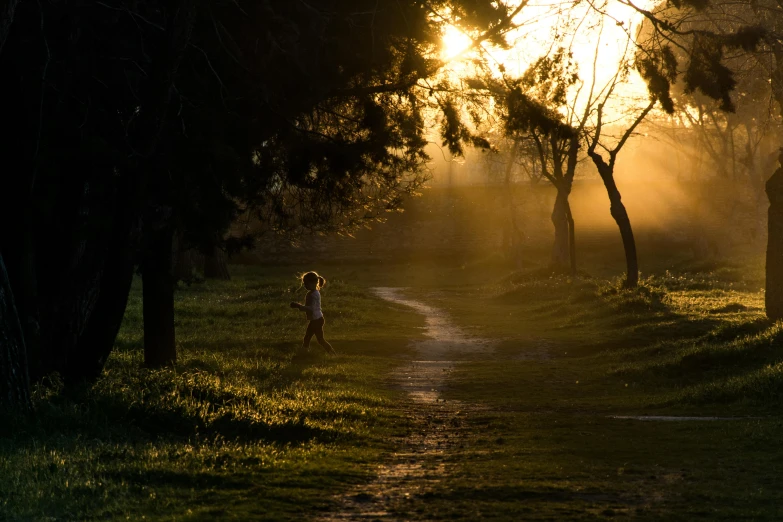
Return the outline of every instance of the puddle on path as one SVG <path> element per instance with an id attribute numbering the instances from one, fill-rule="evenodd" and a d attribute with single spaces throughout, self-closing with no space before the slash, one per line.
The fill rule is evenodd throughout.
<path id="1" fill-rule="evenodd" d="M 617 419 L 624 419 L 644 421 L 662 421 L 666 422 L 683 421 L 721 421 L 757 419 L 759 417 L 727 417 L 705 416 L 653 416 L 651 415 L 647 416 L 641 415 L 643 416 L 611 416 L 608 418 Z"/>
<path id="2" fill-rule="evenodd" d="M 418 357 L 392 374 L 390 385 L 407 391 L 411 400 L 403 412 L 412 424 L 411 433 L 402 442 L 398 451 L 392 454 L 387 461 L 379 465 L 376 478 L 368 484 L 357 486 L 339 498 L 340 509 L 320 519 L 326 521 L 351 520 L 407 520 L 406 508 L 412 499 L 431 490 L 445 473 L 444 459 L 451 448 L 459 446 L 466 437 L 464 420 L 472 413 L 482 408 L 477 405 L 441 400 L 440 394 L 451 371 L 463 356 L 479 354 L 489 355 L 493 349 L 493 342 L 470 336 L 452 322 L 444 311 L 404 296 L 401 288 L 373 288 L 374 293 L 385 300 L 411 307 L 426 317 L 425 339 L 412 343 Z"/>

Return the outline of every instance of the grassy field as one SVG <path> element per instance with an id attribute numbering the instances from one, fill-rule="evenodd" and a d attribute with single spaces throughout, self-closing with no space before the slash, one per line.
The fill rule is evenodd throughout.
<path id="1" fill-rule="evenodd" d="M 0 520 L 154 519 L 159 520 L 303 520 L 333 508 L 335 494 L 371 478 L 375 464 L 395 448 L 410 426 L 398 409 L 407 399 L 385 383 L 391 370 L 412 357 L 407 341 L 421 336 L 422 316 L 372 297 L 370 286 L 405 286 L 407 295 L 447 310 L 454 321 L 470 333 L 497 341 L 494 356 L 462 364 L 453 374 L 444 398 L 482 406 L 479 413 L 467 417 L 470 438 L 446 457 L 447 472 L 434 490 L 409 502 L 404 518 L 428 519 L 545 520 L 633 519 L 648 520 L 778 520 L 783 517 L 781 489 L 783 362 L 781 325 L 764 320 L 761 265 L 685 262 L 658 266 L 645 275 L 640 289 L 626 292 L 615 280 L 583 278 L 573 281 L 541 271 L 513 272 L 499 258 L 470 263 L 317 267 L 331 280 L 324 294 L 328 338 L 341 355 L 327 358 L 314 342 L 310 355 L 294 355 L 304 329 L 303 318 L 286 305 L 304 294 L 294 276 L 301 267 L 234 267 L 234 281 L 197 284 L 178 291 L 176 308 L 179 361 L 174 370 L 142 370 L 140 288 L 134 287 L 126 320 L 104 376 L 95 388 L 63 394 L 56 380 L 35 389 L 36 415 L 31 419 L 13 419 L 0 425 Z M 654 422 L 612 418 L 630 415 L 717 415 L 743 418 L 716 422 Z"/>
<path id="2" fill-rule="evenodd" d="M 486 405 L 486 411 L 467 420 L 472 438 L 449 457 L 452 470 L 416 516 L 423 519 L 546 520 L 636 519 L 645 520 L 780 520 L 783 515 L 782 453 L 777 446 L 783 435 L 780 398 L 783 393 L 783 331 L 764 318 L 761 270 L 737 264 L 687 263 L 646 278 L 638 291 L 621 290 L 619 281 L 574 280 L 537 273 L 518 273 L 488 284 L 460 288 L 443 285 L 413 292 L 442 308 L 473 334 L 500 340 L 493 359 L 462 364 L 454 374 L 445 398 Z M 614 418 L 641 415 L 723 416 L 740 418 L 726 421 L 662 422 Z"/>
<path id="3" fill-rule="evenodd" d="M 232 282 L 208 282 L 183 288 L 176 295 L 176 319 L 179 360 L 174 369 L 152 371 L 142 369 L 141 287 L 135 284 L 122 330 L 103 377 L 93 389 L 63 395 L 56 381 L 37 388 L 35 395 L 36 416 L 0 424 L 0 520 L 80 520 L 101 519 L 212 520 L 219 518 L 242 520 L 300 520 L 327 507 L 336 492 L 369 477 L 371 466 L 405 429 L 406 422 L 390 407 L 399 397 L 382 385 L 385 376 L 406 354 L 407 340 L 418 336 L 423 319 L 404 308 L 377 302 L 362 289 L 333 277 L 324 293 L 327 318 L 327 335 L 341 355 L 325 357 L 314 340 L 310 355 L 295 355 L 305 328 L 304 316 L 287 307 L 291 300 L 302 300 L 305 292 L 294 277 L 298 267 L 250 269 L 235 268 Z"/>

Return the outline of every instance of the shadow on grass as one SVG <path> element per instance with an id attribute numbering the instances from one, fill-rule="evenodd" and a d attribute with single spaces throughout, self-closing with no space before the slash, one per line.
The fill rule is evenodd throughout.
<path id="1" fill-rule="evenodd" d="M 568 352 L 576 357 L 602 354 L 623 361 L 607 373 L 607 377 L 634 381 L 655 389 L 695 387 L 685 394 L 687 400 L 724 402 L 749 398 L 763 402 L 783 395 L 783 380 L 779 387 L 773 382 L 778 374 L 783 379 L 783 371 L 775 370 L 783 361 L 781 328 L 741 302 L 748 295 L 730 289 L 706 294 L 702 290 L 713 290 L 729 277 L 736 279 L 744 275 L 719 264 L 706 264 L 698 268 L 700 277 L 670 273 L 645 279 L 637 289 L 625 289 L 618 285 L 530 273 L 510 280 L 520 282 L 495 298 L 505 306 L 514 305 L 521 306 L 536 329 L 549 328 L 565 341 L 579 339 L 579 346 L 569 345 Z M 722 269 L 720 281 L 710 273 Z M 685 308 L 676 306 L 681 301 L 688 303 Z M 677 292 L 677 298 L 670 298 L 670 292 Z"/>
<path id="2" fill-rule="evenodd" d="M 0 429 L 0 438 L 16 439 L 23 433 L 42 439 L 73 436 L 141 442 L 218 436 L 240 442 L 262 441 L 283 444 L 312 441 L 327 443 L 352 437 L 353 432 L 340 425 L 358 415 L 350 405 L 362 408 L 369 406 L 360 394 L 332 393 L 322 396 L 324 384 L 350 381 L 352 375 L 344 370 L 321 372 L 335 363 L 340 366 L 340 357 L 377 357 L 382 359 L 411 353 L 404 339 L 368 340 L 354 339 L 333 342 L 339 351 L 338 359 L 326 355 L 314 342 L 310 353 L 294 355 L 292 347 L 297 345 L 288 341 L 267 343 L 263 351 L 242 349 L 247 344 L 240 342 L 229 348 L 222 344 L 210 350 L 202 345 L 199 353 L 183 358 L 174 369 L 150 370 L 136 367 L 136 359 L 118 360 L 94 387 L 83 386 L 65 389 L 56 379 L 39 389 L 36 414 L 28 418 L 17 417 L 12 428 Z"/>

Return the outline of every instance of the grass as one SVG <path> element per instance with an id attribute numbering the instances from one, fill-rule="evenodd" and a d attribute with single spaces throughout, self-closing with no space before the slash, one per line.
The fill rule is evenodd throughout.
<path id="1" fill-rule="evenodd" d="M 485 405 L 482 413 L 467 418 L 469 438 L 447 458 L 452 470 L 414 514 L 416 519 L 553 520 L 636 519 L 641 520 L 780 520 L 783 497 L 779 473 L 783 466 L 783 453 L 776 448 L 783 434 L 780 397 L 783 390 L 783 338 L 780 325 L 764 319 L 760 279 L 737 265 L 685 266 L 647 276 L 637 290 L 623 290 L 619 280 L 570 279 L 538 272 L 513 273 L 503 279 L 463 288 L 443 286 L 413 292 L 447 310 L 455 321 L 476 335 L 499 339 L 494 358 L 459 365 L 444 398 Z M 617 419 L 629 415 L 732 416 L 741 420 L 717 422 L 657 422 Z"/>
<path id="2" fill-rule="evenodd" d="M 205 283 L 181 289 L 176 296 L 176 319 L 179 360 L 174 369 L 142 370 L 142 332 L 140 288 L 134 285 L 124 325 L 103 377 L 94 388 L 65 393 L 55 380 L 35 390 L 36 416 L 0 425 L 0 520 L 107 520 L 118 519 L 203 520 L 219 518 L 266 520 L 296 520 L 328 507 L 337 492 L 367 477 L 370 464 L 391 448 L 389 440 L 404 433 L 405 423 L 393 406 L 398 397 L 379 383 L 405 352 L 408 339 L 415 338 L 424 319 L 402 308 L 377 302 L 363 290 L 337 278 L 323 291 L 327 314 L 327 336 L 342 354 L 334 358 L 323 356 L 314 342 L 310 354 L 294 355 L 304 329 L 303 316 L 287 308 L 290 300 L 301 300 L 304 293 L 294 278 L 295 268 L 252 270 L 236 268 L 234 281 Z"/>
<path id="3" fill-rule="evenodd" d="M 0 519 L 19 520 L 213 520 L 302 520 L 334 508 L 334 495 L 371 478 L 373 467 L 400 444 L 411 426 L 399 411 L 407 399 L 384 384 L 390 372 L 410 356 L 407 341 L 421 335 L 422 318 L 408 309 L 381 302 L 366 290 L 371 286 L 404 286 L 408 295 L 444 309 L 468 333 L 497 340 L 494 356 L 461 364 L 451 376 L 443 397 L 481 406 L 462 418 L 468 433 L 463 443 L 444 456 L 447 472 L 430 492 L 414 497 L 398 515 L 404 519 L 460 520 L 780 520 L 783 495 L 779 475 L 783 468 L 781 398 L 783 391 L 783 326 L 765 320 L 760 264 L 659 261 L 636 290 L 623 290 L 618 280 L 558 277 L 543 270 L 514 272 L 497 257 L 445 265 L 407 263 L 364 266 L 324 266 L 330 282 L 324 293 L 328 338 L 341 354 L 333 359 L 320 354 L 317 344 L 309 355 L 295 356 L 304 321 L 286 305 L 304 294 L 293 276 L 300 267 L 235 267 L 232 282 L 209 282 L 181 289 L 176 301 L 179 361 L 175 369 L 142 370 L 140 289 L 135 285 L 125 322 L 104 376 L 94 388 L 65 393 L 55 379 L 35 389 L 36 416 L 0 424 Z M 711 415 L 741 417 L 735 421 L 670 423 L 616 419 L 624 415 Z"/>

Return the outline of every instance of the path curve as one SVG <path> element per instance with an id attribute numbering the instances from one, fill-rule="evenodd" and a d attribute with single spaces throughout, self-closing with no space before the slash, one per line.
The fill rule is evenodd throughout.
<path id="1" fill-rule="evenodd" d="M 407 520 L 406 507 L 414 497 L 427 493 L 439 481 L 447 470 L 443 461 L 450 449 L 460 445 L 464 439 L 463 420 L 472 413 L 481 409 L 478 405 L 440 399 L 440 394 L 452 370 L 462 356 L 489 353 L 493 350 L 493 341 L 470 336 L 455 325 L 443 310 L 406 297 L 402 288 L 378 287 L 371 290 L 384 300 L 410 307 L 426 317 L 425 340 L 414 341 L 412 345 L 416 352 L 416 359 L 394 372 L 391 377 L 391 385 L 406 390 L 411 400 L 403 412 L 412 424 L 411 434 L 403 440 L 397 451 L 378 467 L 375 479 L 369 483 L 356 486 L 338 498 L 339 509 L 320 519 L 326 521 L 393 520 Z"/>

